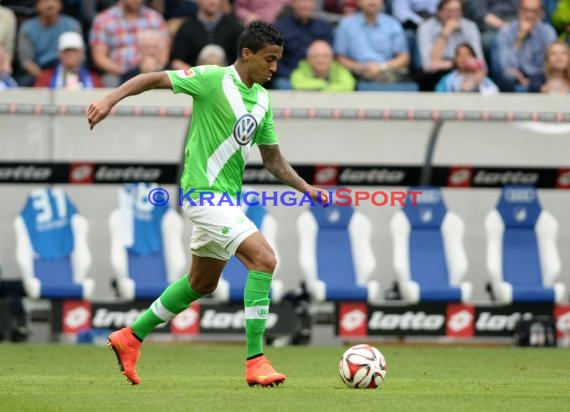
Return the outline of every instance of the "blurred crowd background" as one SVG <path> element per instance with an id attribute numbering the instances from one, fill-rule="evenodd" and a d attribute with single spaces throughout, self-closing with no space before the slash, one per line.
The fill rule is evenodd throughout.
<path id="1" fill-rule="evenodd" d="M 339 91 L 417 91 L 497 93 L 504 92 L 568 93 L 570 89 L 570 0 L 217 0 L 0 0 L 0 90 L 18 87 L 41 87 L 75 89 L 117 86 L 139 73 L 168 69 L 182 70 L 201 64 L 231 65 L 237 56 L 237 41 L 243 28 L 255 20 L 264 20 L 275 24 L 285 35 L 284 53 L 277 74 L 268 86 L 272 89 Z"/>

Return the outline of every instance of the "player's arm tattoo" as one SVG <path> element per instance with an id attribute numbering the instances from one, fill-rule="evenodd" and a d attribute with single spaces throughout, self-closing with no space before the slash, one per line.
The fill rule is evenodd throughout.
<path id="1" fill-rule="evenodd" d="M 308 183 L 300 177 L 283 156 L 277 144 L 273 145 L 260 145 L 259 148 L 264 165 L 267 170 L 280 181 L 285 184 L 301 192 L 307 191 L 309 187 Z"/>

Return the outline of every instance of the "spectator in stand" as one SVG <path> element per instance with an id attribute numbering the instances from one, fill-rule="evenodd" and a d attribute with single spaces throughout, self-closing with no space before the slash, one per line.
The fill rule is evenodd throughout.
<path id="1" fill-rule="evenodd" d="M 421 65 L 420 60 L 421 60 L 417 42 L 416 30 L 418 25 L 425 20 L 435 15 L 440 0 L 400 0 L 396 1 L 392 1 L 392 15 L 402 24 L 405 29 L 411 56 L 411 68 L 415 72 L 419 71 Z"/>
<path id="2" fill-rule="evenodd" d="M 151 7 L 164 16 L 166 20 L 173 18 L 182 17 L 197 13 L 197 6 L 195 0 L 151 0 L 148 2 Z"/>
<path id="3" fill-rule="evenodd" d="M 16 18 L 14 13 L 12 10 L 0 5 L 0 47 L 4 54 L 3 64 L 0 68 L 0 73 L 12 73 L 12 63 L 14 55 L 16 28 Z"/>
<path id="4" fill-rule="evenodd" d="M 289 77 L 300 61 L 306 56 L 308 48 L 314 41 L 320 39 L 332 44 L 333 40 L 333 34 L 332 27 L 324 20 L 313 17 L 317 0 L 292 0 L 291 6 L 293 14 L 282 17 L 277 21 L 276 26 L 283 34 L 285 38 L 282 58 L 279 63 L 275 81 L 276 88 L 291 88 L 289 87 L 280 87 L 280 83 L 284 78 L 289 84 Z"/>
<path id="5" fill-rule="evenodd" d="M 150 29 L 158 30 L 165 33 L 165 38 L 168 38 L 168 31 L 163 17 L 157 12 L 144 5 L 142 0 L 119 0 L 117 4 L 97 15 L 93 22 L 90 34 L 90 42 L 93 61 L 96 67 L 103 72 L 103 83 L 105 87 L 115 87 L 119 85 L 122 75 L 139 65 L 139 58 L 137 50 L 137 35 L 139 31 Z M 166 43 L 163 48 L 163 53 L 168 56 L 170 44 Z"/>
<path id="6" fill-rule="evenodd" d="M 199 9 L 197 15 L 189 16 L 180 28 L 175 36 L 171 58 L 172 58 L 172 68 L 176 70 L 184 70 L 196 65 L 198 56 L 203 47 L 211 43 L 220 45 L 224 49 L 229 61 L 234 61 L 237 56 L 237 41 L 243 30 L 241 26 L 233 16 L 224 13 L 222 7 L 223 5 L 221 0 L 197 0 Z"/>
<path id="7" fill-rule="evenodd" d="M 94 19 L 98 13 L 114 5 L 118 0 L 74 0 L 78 3 L 75 6 L 78 19 L 82 25 L 83 31 L 87 39 L 91 25 Z"/>
<path id="8" fill-rule="evenodd" d="M 457 46 L 456 50 L 454 63 L 455 69 L 440 80 L 436 87 L 436 92 L 475 92 L 484 95 L 498 94 L 499 90 L 497 86 L 486 74 L 485 66 L 482 61 L 478 60 L 472 47 L 468 43 L 464 43 Z"/>
<path id="9" fill-rule="evenodd" d="M 391 83 L 401 81 L 407 78 L 410 57 L 405 33 L 400 23 L 394 18 L 383 13 L 383 0 L 358 0 L 361 11 L 350 16 L 344 17 L 340 22 L 335 35 L 334 48 L 339 62 L 357 76 L 359 80 L 371 82 Z"/>
<path id="10" fill-rule="evenodd" d="M 228 66 L 226 54 L 224 50 L 221 46 L 213 44 L 209 44 L 202 49 L 198 56 L 197 65 L 216 65 L 222 67 Z"/>
<path id="11" fill-rule="evenodd" d="M 234 14 L 243 26 L 248 26 L 252 21 L 261 20 L 273 24 L 277 19 L 285 6 L 290 4 L 291 0 L 234 0 Z"/>
<path id="12" fill-rule="evenodd" d="M 560 35 L 561 39 L 570 42 L 570 0 L 559 0 L 557 4 L 556 8 L 552 16 L 552 23 L 553 25 Z"/>
<path id="13" fill-rule="evenodd" d="M 488 61 L 492 60 L 491 52 L 497 32 L 509 23 L 517 18 L 517 13 L 519 5 L 519 0 L 479 0 L 470 2 L 470 15 L 477 24 L 481 31 L 483 50 Z"/>
<path id="14" fill-rule="evenodd" d="M 322 18 L 328 22 L 332 24 L 336 25 L 341 18 L 347 16 L 354 14 L 358 11 L 357 4 L 357 0 L 320 0 L 317 12 L 315 14 L 317 17 Z"/>
<path id="15" fill-rule="evenodd" d="M 443 76 L 452 70 L 455 51 L 459 44 L 468 43 L 475 52 L 478 59 L 484 62 L 484 58 L 481 43 L 480 33 L 475 23 L 463 17 L 461 0 L 441 0 L 437 9 L 437 15 L 421 23 L 417 33 L 421 62 L 422 72 L 419 78 L 420 90 L 425 91 L 433 91 L 436 84 Z"/>
<path id="16" fill-rule="evenodd" d="M 20 19 L 24 20 L 33 16 L 36 15 L 36 0 L 2 0 L 2 4 L 7 8 L 12 10 L 16 16 L 18 23 L 22 23 Z"/>
<path id="17" fill-rule="evenodd" d="M 325 12 L 337 14 L 342 16 L 346 16 L 351 15 L 358 11 L 357 0 L 322 0 L 322 8 Z"/>
<path id="18" fill-rule="evenodd" d="M 56 65 L 58 61 L 58 38 L 62 33 L 70 31 L 81 32 L 81 27 L 78 21 L 71 17 L 61 14 L 62 6 L 61 0 L 36 0 L 36 7 L 38 16 L 25 21 L 22 25 L 18 37 L 18 55 L 21 66 L 25 72 L 24 76 L 18 79 L 20 86 L 33 86 L 35 80 L 40 74 L 42 70 Z"/>
<path id="19" fill-rule="evenodd" d="M 291 85 L 294 90 L 303 90 L 307 91 L 311 90 L 337 92 L 348 92 L 354 90 L 356 82 L 349 70 L 334 60 L 334 56 L 332 48 L 326 41 L 321 40 L 317 40 L 312 43 L 308 49 L 306 59 L 300 61 L 296 69 L 292 72 L 291 79 Z"/>
<path id="20" fill-rule="evenodd" d="M 543 22 L 543 4 L 541 0 L 521 0 L 517 19 L 501 29 L 497 35 L 497 51 L 499 64 L 495 70 L 495 75 L 503 91 L 527 91 L 529 86 L 529 78 L 543 73 L 544 59 L 544 54 L 549 44 L 557 38 L 554 28 L 548 24 Z"/>
<path id="21" fill-rule="evenodd" d="M 438 4 L 440 0 L 398 0 L 392 2 L 392 15 L 397 19 L 398 19 L 405 29 L 415 31 L 419 25 L 425 20 L 432 17 L 436 14 Z"/>
<path id="22" fill-rule="evenodd" d="M 166 70 L 168 63 L 168 57 L 163 51 L 164 44 L 169 44 L 169 40 L 164 31 L 148 29 L 148 30 L 139 31 L 137 35 L 137 47 L 139 58 L 139 62 L 138 66 L 130 70 L 123 75 L 121 79 L 123 83 L 141 73 L 145 73 Z"/>
<path id="23" fill-rule="evenodd" d="M 544 21 L 548 22 L 550 25 L 552 21 L 552 16 L 558 4 L 561 0 L 543 0 L 543 3 L 545 12 Z"/>
<path id="24" fill-rule="evenodd" d="M 59 62 L 54 68 L 44 69 L 36 80 L 35 87 L 40 87 L 54 89 L 65 89 L 70 90 L 91 89 L 97 87 L 102 87 L 101 80 L 97 74 L 89 71 L 85 65 L 85 46 L 82 36 L 76 32 L 65 32 L 58 38 Z"/>
<path id="25" fill-rule="evenodd" d="M 164 16 L 166 20 L 187 16 L 196 13 L 198 8 L 195 0 L 148 0 L 147 3 L 154 9 Z M 228 14 L 232 13 L 232 6 L 233 0 L 222 0 L 224 12 Z"/>
<path id="26" fill-rule="evenodd" d="M 564 41 L 559 40 L 550 44 L 547 49 L 545 56 L 544 74 L 532 77 L 530 82 L 529 91 L 554 94 L 566 94 L 570 93 L 570 46 Z"/>
<path id="27" fill-rule="evenodd" d="M 7 56 L 4 52 L 3 48 L 0 45 L 0 90 L 19 87 L 18 85 L 6 69 L 6 64 Z"/>

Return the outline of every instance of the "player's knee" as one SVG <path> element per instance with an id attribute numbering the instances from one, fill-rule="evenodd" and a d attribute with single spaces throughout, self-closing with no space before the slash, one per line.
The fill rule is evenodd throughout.
<path id="1" fill-rule="evenodd" d="M 260 271 L 271 274 L 274 272 L 277 264 L 277 260 L 274 252 L 271 249 L 264 253 L 260 256 L 258 262 L 257 260 L 256 265 Z"/>
<path id="2" fill-rule="evenodd" d="M 192 289 L 202 295 L 207 295 L 213 293 L 217 287 L 217 282 L 213 282 L 208 279 L 200 281 L 190 281 Z"/>
<path id="3" fill-rule="evenodd" d="M 202 285 L 198 291 L 197 292 L 203 295 L 208 295 L 212 293 L 216 290 L 217 286 L 217 285 L 208 284 L 206 285 Z"/>

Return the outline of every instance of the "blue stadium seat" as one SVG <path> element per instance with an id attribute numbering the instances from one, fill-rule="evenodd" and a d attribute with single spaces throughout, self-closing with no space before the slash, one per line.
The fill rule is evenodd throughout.
<path id="1" fill-rule="evenodd" d="M 88 222 L 84 217 L 80 216 L 72 202 L 62 189 L 50 188 L 32 190 L 21 213 L 14 221 L 16 244 L 16 259 L 22 274 L 24 289 L 29 297 L 45 299 L 90 299 L 94 290 L 94 280 L 87 277 L 91 262 L 91 255 L 87 244 Z"/>
<path id="2" fill-rule="evenodd" d="M 391 230 L 394 247 L 394 265 L 398 278 L 398 283 L 403 299 L 410 303 L 437 301 L 450 302 L 469 302 L 472 292 L 472 284 L 463 281 L 468 265 L 463 243 L 464 224 L 458 215 L 447 209 L 440 189 L 435 187 L 411 187 L 409 191 L 421 192 L 415 206 L 411 194 L 407 197 L 405 206 L 395 214 L 391 221 Z"/>
<path id="3" fill-rule="evenodd" d="M 350 206 L 339 206 L 334 204 L 326 208 L 311 207 L 301 213 L 297 222 L 300 244 L 300 262 L 306 279 L 309 292 L 316 301 L 367 301 L 372 303 L 379 300 L 380 286 L 378 282 L 370 279 L 376 265 L 376 261 L 372 251 L 371 242 L 371 222 L 365 215 Z"/>
<path id="4" fill-rule="evenodd" d="M 566 296 L 566 288 L 562 283 L 554 283 L 561 270 L 561 264 L 556 242 L 558 223 L 552 215 L 541 207 L 536 189 L 531 186 L 504 186 L 497 207 L 488 214 L 485 222 L 487 237 L 487 263 L 491 278 L 491 285 L 494 297 L 498 302 L 506 304 L 524 302 L 563 302 Z"/>
<path id="5" fill-rule="evenodd" d="M 419 87 L 417 83 L 411 82 L 386 83 L 366 81 L 357 81 L 356 91 L 367 91 L 390 92 L 419 92 Z"/>
<path id="6" fill-rule="evenodd" d="M 247 268 L 241 263 L 237 257 L 232 256 L 225 267 L 217 288 L 213 293 L 213 297 L 224 302 L 239 302 L 243 301 L 244 288 L 248 273 Z M 277 257 L 279 263 L 278 252 L 276 248 L 277 226 L 277 222 L 275 218 L 268 213 L 266 208 L 260 204 L 258 205 L 247 206 L 242 203 L 242 207 L 246 215 L 257 227 L 272 247 Z M 273 278 L 270 297 L 273 303 L 278 303 L 282 300 L 284 293 L 283 282 L 276 278 L 279 267 L 278 262 Z M 249 202 L 254 203 L 253 197 Z"/>
<path id="7" fill-rule="evenodd" d="M 168 205 L 162 206 L 155 206 L 148 201 L 148 192 L 157 186 L 153 184 L 138 183 L 124 185 L 119 191 L 119 208 L 113 211 L 109 218 L 109 225 L 111 237 L 111 263 L 115 273 L 117 289 L 119 296 L 128 300 L 139 299 L 155 299 L 172 282 L 176 280 L 186 273 L 187 265 L 183 245 L 183 218 Z"/>

